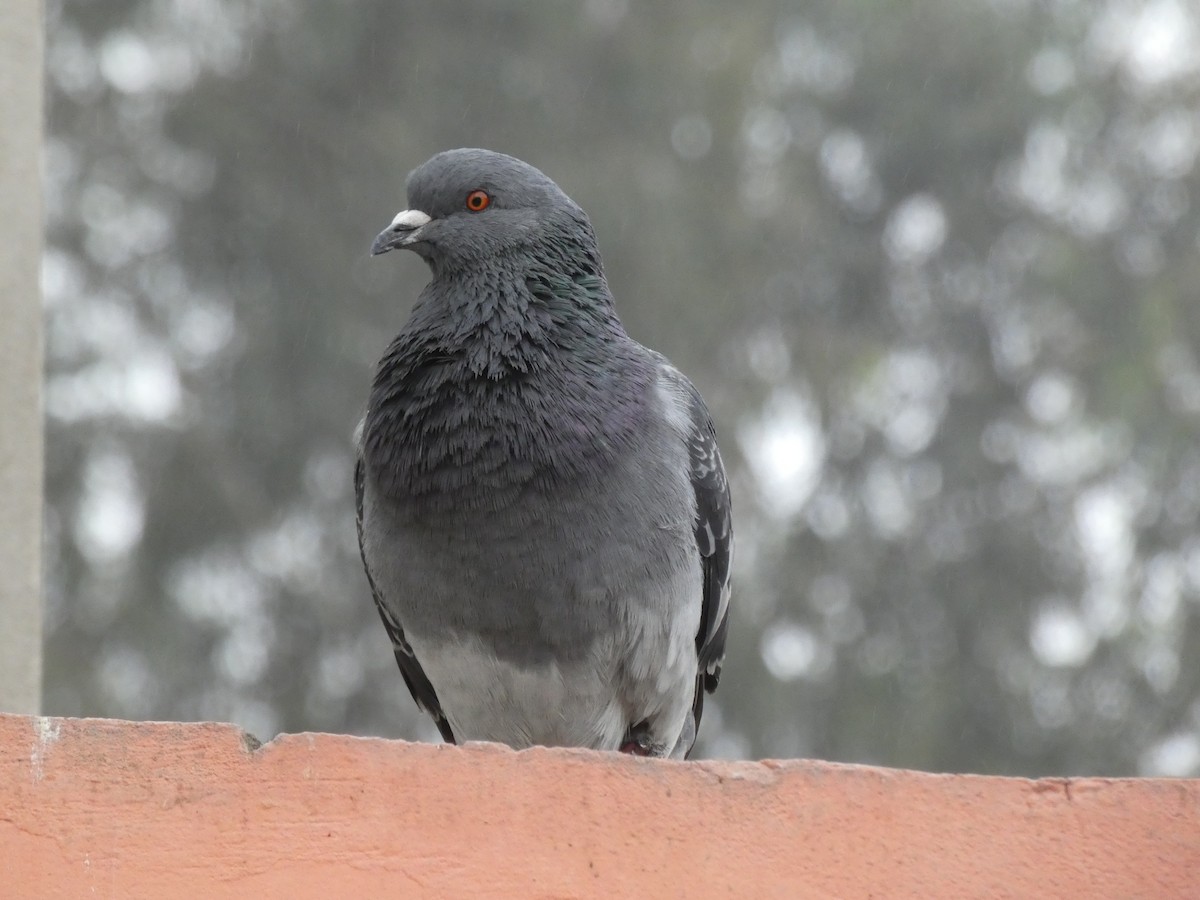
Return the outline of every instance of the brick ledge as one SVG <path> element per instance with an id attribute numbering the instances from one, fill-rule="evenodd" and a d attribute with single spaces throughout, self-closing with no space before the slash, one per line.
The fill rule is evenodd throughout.
<path id="1" fill-rule="evenodd" d="M 283 735 L 262 746 L 232 725 L 135 722 L 0 715 L 0 859 L 5 860 L 3 881 L 20 897 L 420 897 L 959 897 L 1149 898 L 1200 897 L 1200 780 L 1132 779 L 1026 779 L 925 773 L 806 761 L 676 763 L 573 750 L 513 750 L 486 744 L 451 747 L 321 734 Z"/>

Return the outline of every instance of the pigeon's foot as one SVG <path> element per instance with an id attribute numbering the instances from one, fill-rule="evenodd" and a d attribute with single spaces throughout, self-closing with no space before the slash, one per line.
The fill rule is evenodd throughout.
<path id="1" fill-rule="evenodd" d="M 620 752 L 638 756 L 653 756 L 660 755 L 650 737 L 649 723 L 644 721 L 631 727 L 620 747 Z"/>

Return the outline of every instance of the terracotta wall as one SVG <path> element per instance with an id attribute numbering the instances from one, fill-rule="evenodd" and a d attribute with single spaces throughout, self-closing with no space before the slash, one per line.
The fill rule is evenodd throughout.
<path id="1" fill-rule="evenodd" d="M 539 749 L 518 753 L 488 744 L 458 748 L 316 734 L 282 736 L 261 748 L 232 726 L 0 716 L 0 898 L 176 898 L 566 897 L 1113 898 L 1200 898 L 1200 780 L 1018 779 L 938 775 L 801 761 L 750 763 L 674 763 L 583 752 Z"/>

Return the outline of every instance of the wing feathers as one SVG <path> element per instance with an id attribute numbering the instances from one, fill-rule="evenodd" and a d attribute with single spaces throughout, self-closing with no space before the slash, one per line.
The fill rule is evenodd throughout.
<path id="1" fill-rule="evenodd" d="M 360 449 L 356 463 L 354 477 L 356 504 L 356 522 L 360 552 L 375 605 L 393 646 L 395 657 L 405 682 L 418 707 L 433 717 L 441 735 L 448 743 L 455 743 L 455 737 L 443 712 L 434 689 L 424 671 L 417 660 L 401 626 L 390 612 L 382 600 L 371 573 L 363 538 L 364 465 Z"/>

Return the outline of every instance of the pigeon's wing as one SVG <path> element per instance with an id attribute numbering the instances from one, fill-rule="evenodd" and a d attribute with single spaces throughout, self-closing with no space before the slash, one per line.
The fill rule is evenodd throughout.
<path id="1" fill-rule="evenodd" d="M 364 480 L 364 463 L 360 449 L 355 465 L 354 482 L 356 501 L 356 524 L 360 553 L 374 602 L 393 646 L 395 657 L 405 682 L 418 707 L 432 716 L 443 738 L 450 743 L 455 743 L 455 737 L 441 707 L 434 688 L 417 660 L 400 624 L 388 610 L 380 595 L 367 561 L 363 535 Z"/>
<path id="2" fill-rule="evenodd" d="M 725 651 L 731 592 L 730 580 L 733 544 L 730 490 L 716 439 L 715 427 L 703 399 L 688 379 L 667 363 L 661 369 L 675 396 L 686 403 L 690 426 L 687 435 L 691 482 L 695 492 L 697 513 L 695 535 L 703 573 L 703 592 L 700 624 L 696 639 L 699 667 L 693 710 L 695 725 L 699 725 L 705 693 L 712 693 L 718 686 Z"/>

